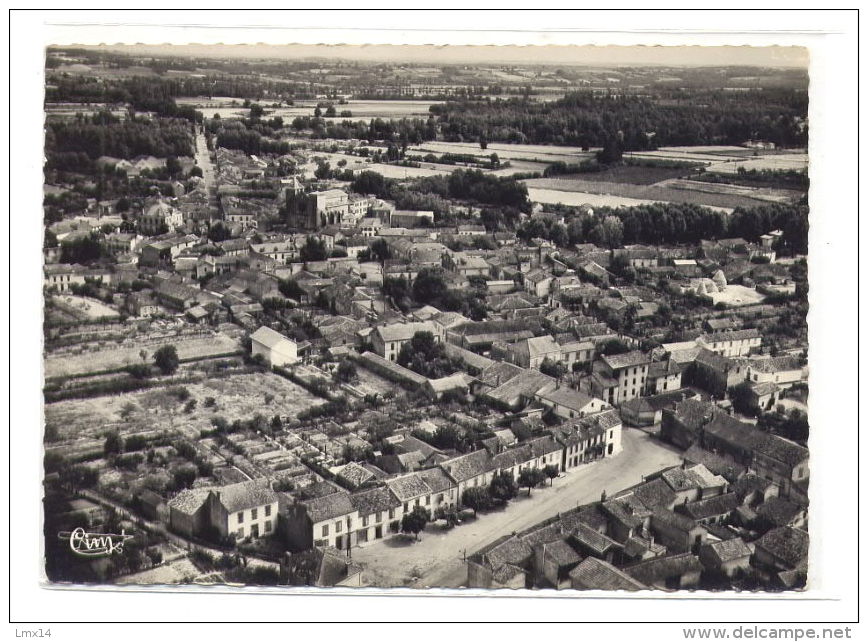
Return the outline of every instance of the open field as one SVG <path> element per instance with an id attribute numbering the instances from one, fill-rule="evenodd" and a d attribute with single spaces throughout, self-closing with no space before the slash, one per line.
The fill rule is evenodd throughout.
<path id="1" fill-rule="evenodd" d="M 181 361 L 217 356 L 238 351 L 242 348 L 237 340 L 221 333 L 215 333 L 207 335 L 187 338 L 178 338 L 170 337 L 152 342 L 142 341 L 130 346 L 104 346 L 91 344 L 87 346 L 81 346 L 79 353 L 64 350 L 63 353 L 47 353 L 44 360 L 45 376 L 51 377 L 88 374 L 121 368 L 133 364 L 142 363 L 141 350 L 145 350 L 148 354 L 146 359 L 149 363 L 153 352 L 163 345 L 174 345 Z"/>
<path id="2" fill-rule="evenodd" d="M 740 196 L 753 199 L 774 202 L 794 202 L 804 194 L 798 190 L 780 189 L 719 183 L 712 183 L 681 179 L 672 179 L 657 184 L 661 187 L 713 194 L 724 194 Z"/>
<path id="3" fill-rule="evenodd" d="M 69 400 L 46 404 L 45 409 L 46 425 L 55 428 L 60 440 L 98 438 L 109 427 L 117 428 L 121 434 L 178 429 L 192 437 L 198 437 L 200 428 L 211 428 L 211 417 L 220 416 L 231 422 L 236 419 L 247 420 L 259 413 L 269 418 L 275 415 L 296 416 L 298 412 L 325 403 L 300 386 L 278 375 L 269 372 L 263 373 L 233 375 L 183 385 L 192 400 L 196 400 L 196 407 L 189 414 L 182 411 L 187 402 L 168 392 L 178 386 L 154 388 L 148 390 L 93 398 Z M 212 408 L 206 407 L 205 402 L 210 396 L 217 404 Z"/>
<path id="4" fill-rule="evenodd" d="M 714 163 L 707 167 L 707 171 L 723 173 L 736 173 L 741 166 L 748 171 L 753 170 L 800 171 L 808 168 L 808 159 L 807 154 L 797 153 L 795 154 L 772 154 L 726 162 Z"/>
<path id="5" fill-rule="evenodd" d="M 466 142 L 457 142 L 430 141 L 417 146 L 408 148 L 408 153 L 417 154 L 433 153 L 438 154 L 450 153 L 463 154 L 486 154 L 497 153 L 501 160 L 521 160 L 548 163 L 559 161 L 567 163 L 577 163 L 594 155 L 593 151 L 583 152 L 580 147 L 489 143 L 486 149 L 482 150 L 478 143 Z"/>
<path id="6" fill-rule="evenodd" d="M 401 166 L 377 163 L 368 165 L 366 169 L 376 172 L 387 178 L 398 179 L 413 178 L 448 174 L 458 168 L 453 166 L 439 165 L 431 163 L 421 163 L 422 167 L 405 167 Z"/>
<path id="7" fill-rule="evenodd" d="M 679 178 L 690 174 L 692 170 L 685 168 L 647 167 L 631 165 L 621 165 L 602 170 L 604 171 L 561 175 L 553 180 L 564 181 L 611 183 L 621 183 L 637 185 L 651 185 L 668 179 Z"/>
<path id="8" fill-rule="evenodd" d="M 356 121 L 377 118 L 387 119 L 414 118 L 426 118 L 430 115 L 429 107 L 438 101 L 400 101 L 394 100 L 372 101 L 357 101 L 351 100 L 346 104 L 333 104 L 337 112 L 348 111 L 352 112 L 352 117 L 337 116 L 326 120 L 339 122 L 345 120 Z M 175 100 L 180 105 L 191 105 L 203 112 L 209 118 L 219 113 L 221 118 L 244 117 L 248 116 L 249 110 L 242 106 L 244 100 L 222 97 L 184 97 Z M 278 116 L 289 121 L 300 116 L 313 116 L 318 102 L 328 102 L 312 100 L 296 101 L 294 105 L 289 107 L 269 108 L 267 99 L 260 102 L 266 108 L 266 119 Z"/>
<path id="9" fill-rule="evenodd" d="M 723 303 L 732 307 L 737 307 L 761 303 L 766 298 L 754 289 L 738 285 L 729 284 L 724 292 L 717 292 L 705 295 L 711 298 L 714 304 Z"/>
<path id="10" fill-rule="evenodd" d="M 554 179 L 532 179 L 524 181 L 528 187 L 530 200 L 545 203 L 555 203 L 560 202 L 566 205 L 579 205 L 585 203 L 592 205 L 614 207 L 635 205 L 654 202 L 680 202 L 696 204 L 724 211 L 730 211 L 737 207 L 752 207 L 762 203 L 758 200 L 735 194 L 724 194 L 693 190 L 668 188 L 664 185 L 635 185 L 627 183 L 610 183 L 599 181 L 576 180 L 569 178 L 558 178 Z M 568 196 L 571 192 L 575 196 Z"/>
<path id="11" fill-rule="evenodd" d="M 96 299 L 85 297 L 65 294 L 53 297 L 52 302 L 56 305 L 64 312 L 69 314 L 79 320 L 84 321 L 103 318 L 108 319 L 118 318 L 120 315 L 117 310 Z"/>
<path id="12" fill-rule="evenodd" d="M 578 206 L 586 204 L 595 207 L 628 207 L 652 203 L 652 201 L 621 197 L 603 194 L 597 194 L 582 192 L 539 188 L 528 186 L 529 199 L 533 202 L 549 204 L 562 204 L 568 206 Z"/>

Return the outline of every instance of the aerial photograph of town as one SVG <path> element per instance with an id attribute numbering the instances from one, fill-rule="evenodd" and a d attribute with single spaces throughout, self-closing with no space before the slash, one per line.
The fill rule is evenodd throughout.
<path id="1" fill-rule="evenodd" d="M 789 592 L 805 589 L 809 572 L 808 277 L 808 56 L 804 48 L 712 58 L 673 51 L 665 64 L 570 50 L 523 61 L 486 56 L 356 55 L 347 49 L 80 45 L 45 50 L 43 220 L 44 574 L 51 584 L 494 589 Z"/>

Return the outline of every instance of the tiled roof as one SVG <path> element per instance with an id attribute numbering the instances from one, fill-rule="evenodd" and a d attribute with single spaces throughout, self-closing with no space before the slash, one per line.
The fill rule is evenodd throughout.
<path id="1" fill-rule="evenodd" d="M 492 469 L 492 461 L 487 451 L 483 450 L 478 450 L 473 452 L 450 459 L 445 461 L 440 464 L 450 477 L 458 483 L 478 476 Z"/>
<path id="2" fill-rule="evenodd" d="M 797 568 L 806 558 L 808 553 L 809 539 L 808 533 L 800 529 L 785 526 L 771 530 L 755 541 L 756 548 L 763 549 L 791 568 Z"/>
<path id="3" fill-rule="evenodd" d="M 706 545 L 708 551 L 712 554 L 712 558 L 719 564 L 749 557 L 752 553 L 750 549 L 740 537 L 734 538 L 712 543 Z"/>
<path id="4" fill-rule="evenodd" d="M 748 362 L 751 370 L 764 373 L 773 373 L 787 371 L 801 370 L 802 366 L 797 357 L 787 356 L 781 356 L 779 357 L 773 357 L 757 359 L 753 359 Z"/>
<path id="5" fill-rule="evenodd" d="M 739 497 L 734 493 L 730 492 L 722 495 L 712 497 L 681 505 L 681 510 L 693 519 L 701 519 L 729 514 L 737 508 L 741 503 Z"/>
<path id="6" fill-rule="evenodd" d="M 784 463 L 790 466 L 794 466 L 804 461 L 808 458 L 808 449 L 786 439 L 778 436 L 764 433 L 760 433 L 761 438 L 754 448 L 756 452 Z"/>
<path id="7" fill-rule="evenodd" d="M 677 498 L 676 495 L 663 479 L 656 479 L 634 488 L 633 493 L 645 506 L 652 510 L 661 507 L 667 507 L 673 506 Z"/>
<path id="8" fill-rule="evenodd" d="M 656 508 L 651 518 L 651 523 L 652 529 L 656 523 L 672 527 L 684 532 L 689 532 L 698 526 L 694 519 L 667 509 L 661 508 Z"/>
<path id="9" fill-rule="evenodd" d="M 431 489 L 420 474 L 415 473 L 388 480 L 386 483 L 398 499 L 402 502 L 432 493 Z"/>
<path id="10" fill-rule="evenodd" d="M 379 487 L 369 490 L 354 492 L 350 497 L 351 503 L 361 516 L 369 515 L 377 512 L 386 511 L 400 505 L 400 503 L 387 487 Z"/>
<path id="11" fill-rule="evenodd" d="M 599 532 L 587 525 L 579 522 L 573 530 L 571 535 L 577 543 L 586 548 L 596 555 L 605 555 L 607 551 L 620 546 L 617 542 Z"/>
<path id="12" fill-rule="evenodd" d="M 630 591 L 643 590 L 647 587 L 629 575 L 605 561 L 592 557 L 588 557 L 576 566 L 569 574 L 573 587 L 578 589 L 611 591 L 620 590 Z"/>
<path id="13" fill-rule="evenodd" d="M 230 485 L 213 490 L 219 493 L 219 500 L 229 513 L 278 502 L 277 495 L 271 488 L 268 481 L 254 480 Z"/>
<path id="14" fill-rule="evenodd" d="M 774 526 L 787 526 L 803 511 L 802 507 L 785 499 L 778 497 L 771 497 L 760 506 L 756 511 L 759 516 L 763 517 Z"/>
<path id="15" fill-rule="evenodd" d="M 651 361 L 644 352 L 637 350 L 632 351 L 616 355 L 608 355 L 601 357 L 610 369 L 615 370 L 627 367 L 632 367 L 647 364 Z"/>
<path id="16" fill-rule="evenodd" d="M 208 496 L 211 489 L 207 488 L 197 488 L 182 491 L 168 502 L 168 506 L 172 509 L 188 515 L 192 515 L 201 508 Z"/>
<path id="17" fill-rule="evenodd" d="M 702 566 L 697 556 L 687 553 L 663 557 L 640 562 L 624 569 L 626 573 L 643 584 L 650 585 L 674 576 L 681 576 L 687 573 L 697 573 L 702 570 Z"/>
<path id="18" fill-rule="evenodd" d="M 315 523 L 347 515 L 353 513 L 355 509 L 348 493 L 344 492 L 338 492 L 329 495 L 305 501 L 301 503 L 306 507 L 309 518 Z"/>
<path id="19" fill-rule="evenodd" d="M 454 486 L 453 482 L 440 467 L 435 467 L 416 472 L 418 476 L 422 477 L 432 492 L 436 493 L 444 491 Z"/>
<path id="20" fill-rule="evenodd" d="M 553 542 L 542 544 L 545 556 L 551 558 L 559 566 L 566 566 L 579 563 L 583 558 L 564 540 L 560 539 Z"/>

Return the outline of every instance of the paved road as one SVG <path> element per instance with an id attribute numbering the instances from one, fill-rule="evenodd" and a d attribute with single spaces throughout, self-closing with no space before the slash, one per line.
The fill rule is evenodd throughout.
<path id="1" fill-rule="evenodd" d="M 211 220 L 217 218 L 218 211 L 217 202 L 217 190 L 216 169 L 211 159 L 211 156 L 207 146 L 207 141 L 205 136 L 201 131 L 197 131 L 195 140 L 196 148 L 195 157 L 196 163 L 202 170 L 208 196 L 208 200 Z"/>
<path id="2" fill-rule="evenodd" d="M 503 535 L 526 529 L 558 513 L 599 499 L 603 489 L 610 495 L 641 481 L 643 476 L 665 467 L 679 464 L 681 460 L 679 453 L 639 430 L 625 428 L 623 435 L 623 452 L 618 456 L 596 462 L 555 479 L 553 486 L 534 490 L 528 499 L 526 490 L 520 491 L 519 497 L 504 509 L 483 515 L 476 520 L 470 520 L 450 531 L 443 530 L 438 524 L 430 524 L 417 543 L 398 536 L 370 543 L 352 550 L 353 559 L 365 567 L 364 576 L 367 583 L 373 586 L 448 587 L 462 587 L 467 577 L 462 555 L 469 555 Z"/>

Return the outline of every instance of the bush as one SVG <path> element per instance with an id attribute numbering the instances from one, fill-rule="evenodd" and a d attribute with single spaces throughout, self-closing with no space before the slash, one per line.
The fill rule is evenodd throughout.
<path id="1" fill-rule="evenodd" d="M 160 347 L 154 354 L 154 363 L 164 375 L 173 374 L 177 369 L 180 363 L 176 348 L 171 345 Z"/>

